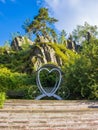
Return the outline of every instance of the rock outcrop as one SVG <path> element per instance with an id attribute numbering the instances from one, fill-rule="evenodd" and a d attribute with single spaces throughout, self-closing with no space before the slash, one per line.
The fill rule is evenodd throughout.
<path id="1" fill-rule="evenodd" d="M 73 41 L 72 36 L 73 35 L 70 35 L 65 44 L 66 44 L 66 48 L 67 48 L 73 51 L 78 52 L 79 52 L 79 50 L 83 47 L 80 45 L 75 43 L 77 42 Z"/>
<path id="2" fill-rule="evenodd" d="M 24 37 L 16 37 L 12 42 L 11 47 L 12 45 L 13 51 L 14 49 L 16 51 L 15 55 L 13 54 L 14 55 L 14 59 L 13 63 L 14 69 L 15 71 L 19 70 L 17 71 L 24 73 L 24 72 L 28 73 L 32 73 L 33 72 L 43 65 L 46 64 L 51 64 L 51 63 L 56 65 L 61 66 L 65 64 L 70 61 L 71 61 L 71 59 L 75 54 L 75 53 L 67 49 L 66 46 L 61 46 L 55 43 L 49 43 L 48 40 L 41 42 L 35 42 L 35 43 Z M 30 46 L 28 48 L 24 49 L 23 50 L 23 45 L 24 45 L 27 44 Z M 20 50 L 22 55 L 20 55 L 18 53 Z M 12 59 L 13 61 L 13 57 L 12 55 Z M 16 65 L 17 63 L 17 67 Z"/>
<path id="3" fill-rule="evenodd" d="M 49 36 L 48 35 L 44 36 L 37 35 L 35 42 L 40 43 L 50 43 L 48 42 L 53 43 L 54 43 L 53 39 Z"/>
<path id="4" fill-rule="evenodd" d="M 33 42 L 29 39 L 27 37 L 17 36 L 19 37 L 15 37 L 11 44 L 11 46 L 13 50 L 17 51 L 21 50 L 23 45 L 28 44 L 29 45 L 33 45 L 35 43 Z"/>
<path id="5" fill-rule="evenodd" d="M 62 60 L 61 57 L 57 55 L 55 50 L 53 49 L 55 48 L 51 48 L 53 47 L 46 43 L 40 43 L 34 46 L 32 46 L 32 48 L 30 52 L 30 57 L 32 64 L 32 65 L 36 70 L 41 66 L 43 65 L 41 64 L 53 63 L 59 66 L 63 65 L 62 64 Z"/>

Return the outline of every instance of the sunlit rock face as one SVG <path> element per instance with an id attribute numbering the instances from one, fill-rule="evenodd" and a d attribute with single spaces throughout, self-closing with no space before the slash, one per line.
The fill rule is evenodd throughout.
<path id="1" fill-rule="evenodd" d="M 27 37 L 23 37 L 19 36 L 17 37 L 12 41 L 11 46 L 14 51 L 16 51 L 15 56 L 16 54 L 16 60 L 18 56 L 18 60 L 20 60 L 16 62 L 20 62 L 20 67 L 18 68 L 22 68 L 19 70 L 24 73 L 24 72 L 29 73 L 31 73 L 37 70 L 38 70 L 38 68 L 45 64 L 54 64 L 58 66 L 60 66 L 64 65 L 70 61 L 71 61 L 70 59 L 75 56 L 76 52 L 75 54 L 72 50 L 71 52 L 72 48 L 66 47 L 66 45 L 60 46 L 60 45 L 56 43 L 50 42 L 48 40 L 40 39 L 40 41 L 37 41 L 33 42 L 29 39 Z"/>
<path id="2" fill-rule="evenodd" d="M 40 44 L 38 45 L 34 45 L 36 46 L 32 47 L 30 54 L 31 60 L 33 65 L 36 69 L 40 67 L 41 65 L 49 63 L 54 63 L 60 66 L 62 65 L 62 61 L 60 57 L 58 56 L 57 56 L 55 51 L 52 47 L 47 44 Z"/>
<path id="3" fill-rule="evenodd" d="M 33 45 L 35 43 L 31 41 L 31 40 L 26 37 L 18 36 L 19 37 L 15 37 L 11 44 L 12 49 L 17 51 L 22 49 L 22 47 L 24 44 Z"/>

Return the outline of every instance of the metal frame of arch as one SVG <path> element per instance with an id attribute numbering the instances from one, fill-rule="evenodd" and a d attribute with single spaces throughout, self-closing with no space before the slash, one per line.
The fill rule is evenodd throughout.
<path id="1" fill-rule="evenodd" d="M 62 100 L 62 98 L 58 95 L 55 94 L 59 87 L 61 83 L 62 76 L 60 68 L 57 67 L 57 66 L 49 64 L 48 64 L 46 65 L 45 65 L 39 68 L 37 72 L 36 82 L 39 89 L 42 94 L 36 97 L 36 101 L 37 100 L 43 99 L 42 98 L 47 96 L 48 97 L 53 97 L 59 100 Z M 46 92 L 44 88 L 41 83 L 40 78 L 40 72 L 44 71 L 42 70 L 46 70 L 49 74 L 50 73 L 54 71 L 56 71 L 59 75 L 59 81 L 56 80 L 56 82 L 51 92 Z"/>

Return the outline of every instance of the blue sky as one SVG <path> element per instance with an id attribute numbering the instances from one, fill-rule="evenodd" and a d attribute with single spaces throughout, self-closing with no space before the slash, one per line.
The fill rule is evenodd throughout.
<path id="1" fill-rule="evenodd" d="M 24 30 L 22 29 L 22 25 L 27 18 L 33 19 L 33 18 L 38 12 L 39 6 L 36 0 L 0 0 L 0 45 L 3 45 L 5 41 L 10 39 L 11 35 L 11 33 L 20 32 L 22 34 L 24 34 Z"/>
<path id="2" fill-rule="evenodd" d="M 24 31 L 21 26 L 25 20 L 25 19 L 29 18 L 32 20 L 35 15 L 37 15 L 39 8 L 42 6 L 49 8 L 50 12 L 50 14 L 59 20 L 59 22 L 55 24 L 55 27 L 59 30 L 65 29 L 69 34 L 76 26 L 77 25 L 83 25 L 83 24 L 86 20 L 89 24 L 94 25 L 98 25 L 98 0 L 0 0 L 0 45 L 4 45 L 4 43 L 5 41 L 10 39 L 11 33 L 20 32 L 23 36 L 24 32 Z"/>

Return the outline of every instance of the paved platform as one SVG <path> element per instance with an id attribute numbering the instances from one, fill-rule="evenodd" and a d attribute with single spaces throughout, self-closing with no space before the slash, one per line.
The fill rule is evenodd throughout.
<path id="1" fill-rule="evenodd" d="M 98 102 L 92 101 L 76 101 L 78 100 L 72 101 L 67 100 L 69 101 L 60 100 L 62 101 L 52 100 L 37 100 L 39 101 L 33 100 L 7 100 L 4 105 L 4 109 L 0 109 L 0 130 L 98 130 Z"/>

